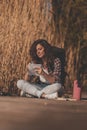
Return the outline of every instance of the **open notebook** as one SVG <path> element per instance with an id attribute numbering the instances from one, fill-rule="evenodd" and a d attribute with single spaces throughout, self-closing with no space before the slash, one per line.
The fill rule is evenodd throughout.
<path id="1" fill-rule="evenodd" d="M 39 74 L 35 72 L 35 68 L 42 67 L 42 65 L 41 64 L 29 63 L 28 65 L 29 75 L 34 75 L 39 76 L 41 82 L 42 81 L 44 83 L 49 83 L 45 78 L 43 75 L 39 75 Z M 45 72 L 47 71 L 42 68 L 44 72 L 48 74 L 48 72 Z"/>
<path id="2" fill-rule="evenodd" d="M 28 65 L 29 75 L 34 75 L 38 76 L 39 75 L 35 72 L 35 68 L 38 68 L 43 66 L 41 64 L 29 63 Z"/>

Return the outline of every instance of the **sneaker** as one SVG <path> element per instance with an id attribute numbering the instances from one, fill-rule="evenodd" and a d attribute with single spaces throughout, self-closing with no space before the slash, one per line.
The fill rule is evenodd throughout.
<path id="1" fill-rule="evenodd" d="M 20 96 L 23 97 L 29 97 L 29 98 L 33 97 L 33 96 L 27 93 L 22 90 L 21 89 Z"/>
<path id="2" fill-rule="evenodd" d="M 58 97 L 58 93 L 56 92 L 51 94 L 46 94 L 45 97 L 45 99 L 57 99 Z"/>
<path id="3" fill-rule="evenodd" d="M 25 92 L 21 90 L 20 95 L 22 97 L 26 97 L 26 93 Z"/>
<path id="4" fill-rule="evenodd" d="M 34 96 L 26 93 L 26 95 L 25 93 L 26 97 L 31 98 L 35 97 Z"/>

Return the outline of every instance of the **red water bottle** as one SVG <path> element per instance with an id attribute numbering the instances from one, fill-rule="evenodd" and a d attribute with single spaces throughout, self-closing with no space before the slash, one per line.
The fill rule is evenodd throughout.
<path id="1" fill-rule="evenodd" d="M 75 80 L 74 82 L 73 93 L 73 99 L 80 100 L 81 98 L 81 86 L 79 86 L 78 81 L 79 80 Z"/>

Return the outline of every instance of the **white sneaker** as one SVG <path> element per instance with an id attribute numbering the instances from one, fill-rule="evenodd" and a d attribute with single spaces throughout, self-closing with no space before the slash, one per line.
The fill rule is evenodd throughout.
<path id="1" fill-rule="evenodd" d="M 33 96 L 27 93 L 22 90 L 21 89 L 20 96 L 23 97 L 30 97 L 28 98 L 32 97 L 33 97 Z"/>
<path id="2" fill-rule="evenodd" d="M 20 95 L 21 97 L 25 97 L 26 95 L 26 93 L 22 90 L 21 89 Z"/>
<path id="3" fill-rule="evenodd" d="M 26 97 L 31 98 L 35 97 L 34 96 L 26 93 L 26 95 L 25 93 Z"/>
<path id="4" fill-rule="evenodd" d="M 51 94 L 46 94 L 45 97 L 47 99 L 57 99 L 58 97 L 58 93 L 56 92 Z"/>

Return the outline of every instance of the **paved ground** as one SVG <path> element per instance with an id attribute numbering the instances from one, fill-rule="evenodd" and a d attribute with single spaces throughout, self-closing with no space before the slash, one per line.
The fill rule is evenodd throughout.
<path id="1" fill-rule="evenodd" d="M 0 97 L 0 130 L 83 130 L 81 129 L 87 130 L 87 100 L 75 101 L 60 101 L 52 100 L 36 99 L 17 97 L 2 97 L 4 96 Z"/>

